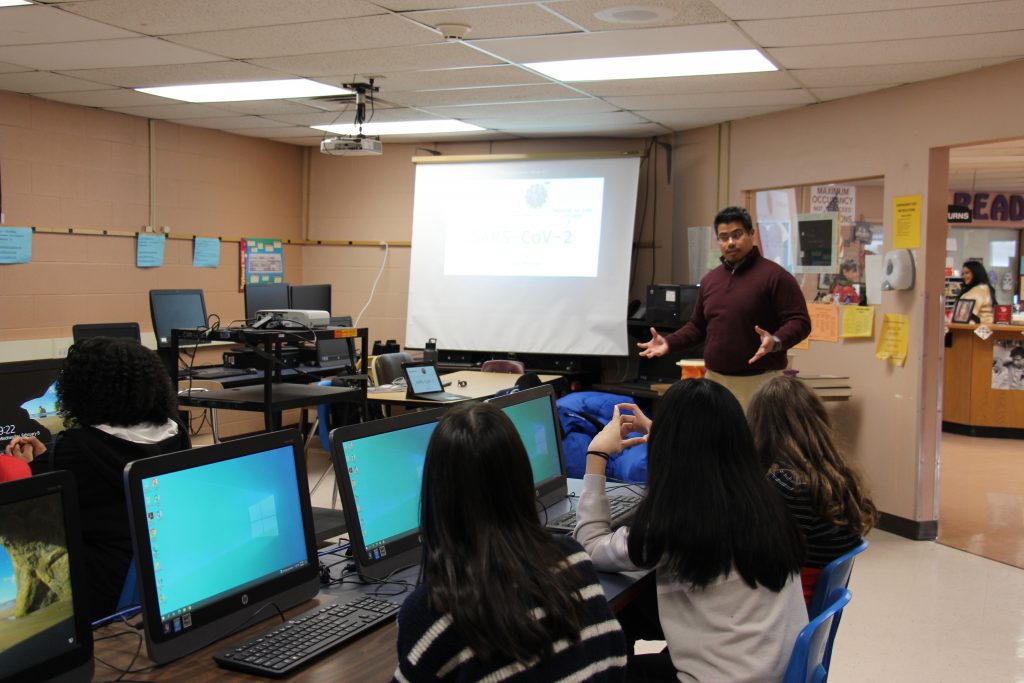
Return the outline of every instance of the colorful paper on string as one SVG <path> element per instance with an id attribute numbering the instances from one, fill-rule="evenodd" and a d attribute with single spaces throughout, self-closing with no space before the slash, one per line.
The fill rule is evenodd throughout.
<path id="1" fill-rule="evenodd" d="M 838 338 L 838 306 L 830 304 L 808 304 L 808 310 L 811 321 L 811 330 L 808 340 L 837 342 Z"/>
<path id="2" fill-rule="evenodd" d="M 844 306 L 841 333 L 842 338 L 869 338 L 873 336 L 874 306 Z"/>
<path id="3" fill-rule="evenodd" d="M 140 268 L 162 267 L 164 264 L 166 238 L 164 234 L 137 233 L 137 246 L 136 265 Z"/>
<path id="4" fill-rule="evenodd" d="M 220 238 L 194 237 L 193 263 L 193 267 L 217 268 L 219 266 L 220 254 Z"/>
<path id="5" fill-rule="evenodd" d="M 909 316 L 902 314 L 884 314 L 876 350 L 876 357 L 881 360 L 889 360 L 891 364 L 901 367 L 905 364 L 908 350 Z"/>
<path id="6" fill-rule="evenodd" d="M 33 229 L 29 227 L 2 227 L 0 231 L 0 264 L 18 264 L 29 263 L 31 259 Z"/>

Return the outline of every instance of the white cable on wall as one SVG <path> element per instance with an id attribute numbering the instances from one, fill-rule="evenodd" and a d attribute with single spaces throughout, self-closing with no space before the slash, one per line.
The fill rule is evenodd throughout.
<path id="1" fill-rule="evenodd" d="M 381 244 L 385 249 L 384 257 L 378 273 L 375 279 L 368 299 L 366 303 L 360 311 L 353 324 L 353 327 L 359 327 L 359 323 L 363 314 L 366 310 L 372 301 L 378 284 L 384 271 L 387 262 L 389 251 L 389 246 L 387 242 L 382 241 Z"/>

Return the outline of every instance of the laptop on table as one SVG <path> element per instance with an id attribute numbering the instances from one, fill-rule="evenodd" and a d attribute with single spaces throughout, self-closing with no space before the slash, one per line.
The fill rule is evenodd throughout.
<path id="1" fill-rule="evenodd" d="M 408 399 L 442 402 L 461 401 L 471 397 L 445 392 L 435 364 L 431 362 L 414 362 L 412 363 L 404 363 L 402 367 L 406 382 Z"/>

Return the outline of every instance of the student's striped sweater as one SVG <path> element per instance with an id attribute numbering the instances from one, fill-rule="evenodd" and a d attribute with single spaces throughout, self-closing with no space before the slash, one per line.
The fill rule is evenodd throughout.
<path id="1" fill-rule="evenodd" d="M 440 614 L 429 607 L 427 585 L 420 585 L 404 602 L 398 618 L 398 665 L 393 680 L 403 683 L 440 680 L 461 681 L 532 681 L 625 681 L 626 643 L 619 624 L 611 613 L 591 561 L 585 551 L 572 538 L 559 539 L 569 563 L 577 569 L 581 577 L 580 592 L 586 603 L 589 620 L 582 626 L 580 643 L 573 645 L 561 640 L 554 643 L 554 654 L 550 657 L 525 664 L 509 660 L 480 661 L 460 636 L 449 614 Z M 502 605 L 494 605 L 493 609 L 503 609 Z"/>

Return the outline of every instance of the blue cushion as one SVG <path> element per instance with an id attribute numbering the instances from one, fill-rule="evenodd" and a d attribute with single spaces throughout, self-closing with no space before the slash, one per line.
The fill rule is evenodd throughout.
<path id="1" fill-rule="evenodd" d="M 585 470 L 586 451 L 592 438 L 600 430 L 582 414 L 590 415 L 603 425 L 611 419 L 615 405 L 619 403 L 631 403 L 635 401 L 630 397 L 601 392 L 575 392 L 558 399 L 557 404 L 559 418 L 564 434 L 563 445 L 568 477 L 582 478 Z M 608 478 L 634 483 L 647 483 L 647 444 L 640 445 L 629 448 L 609 462 L 607 473 Z"/>

